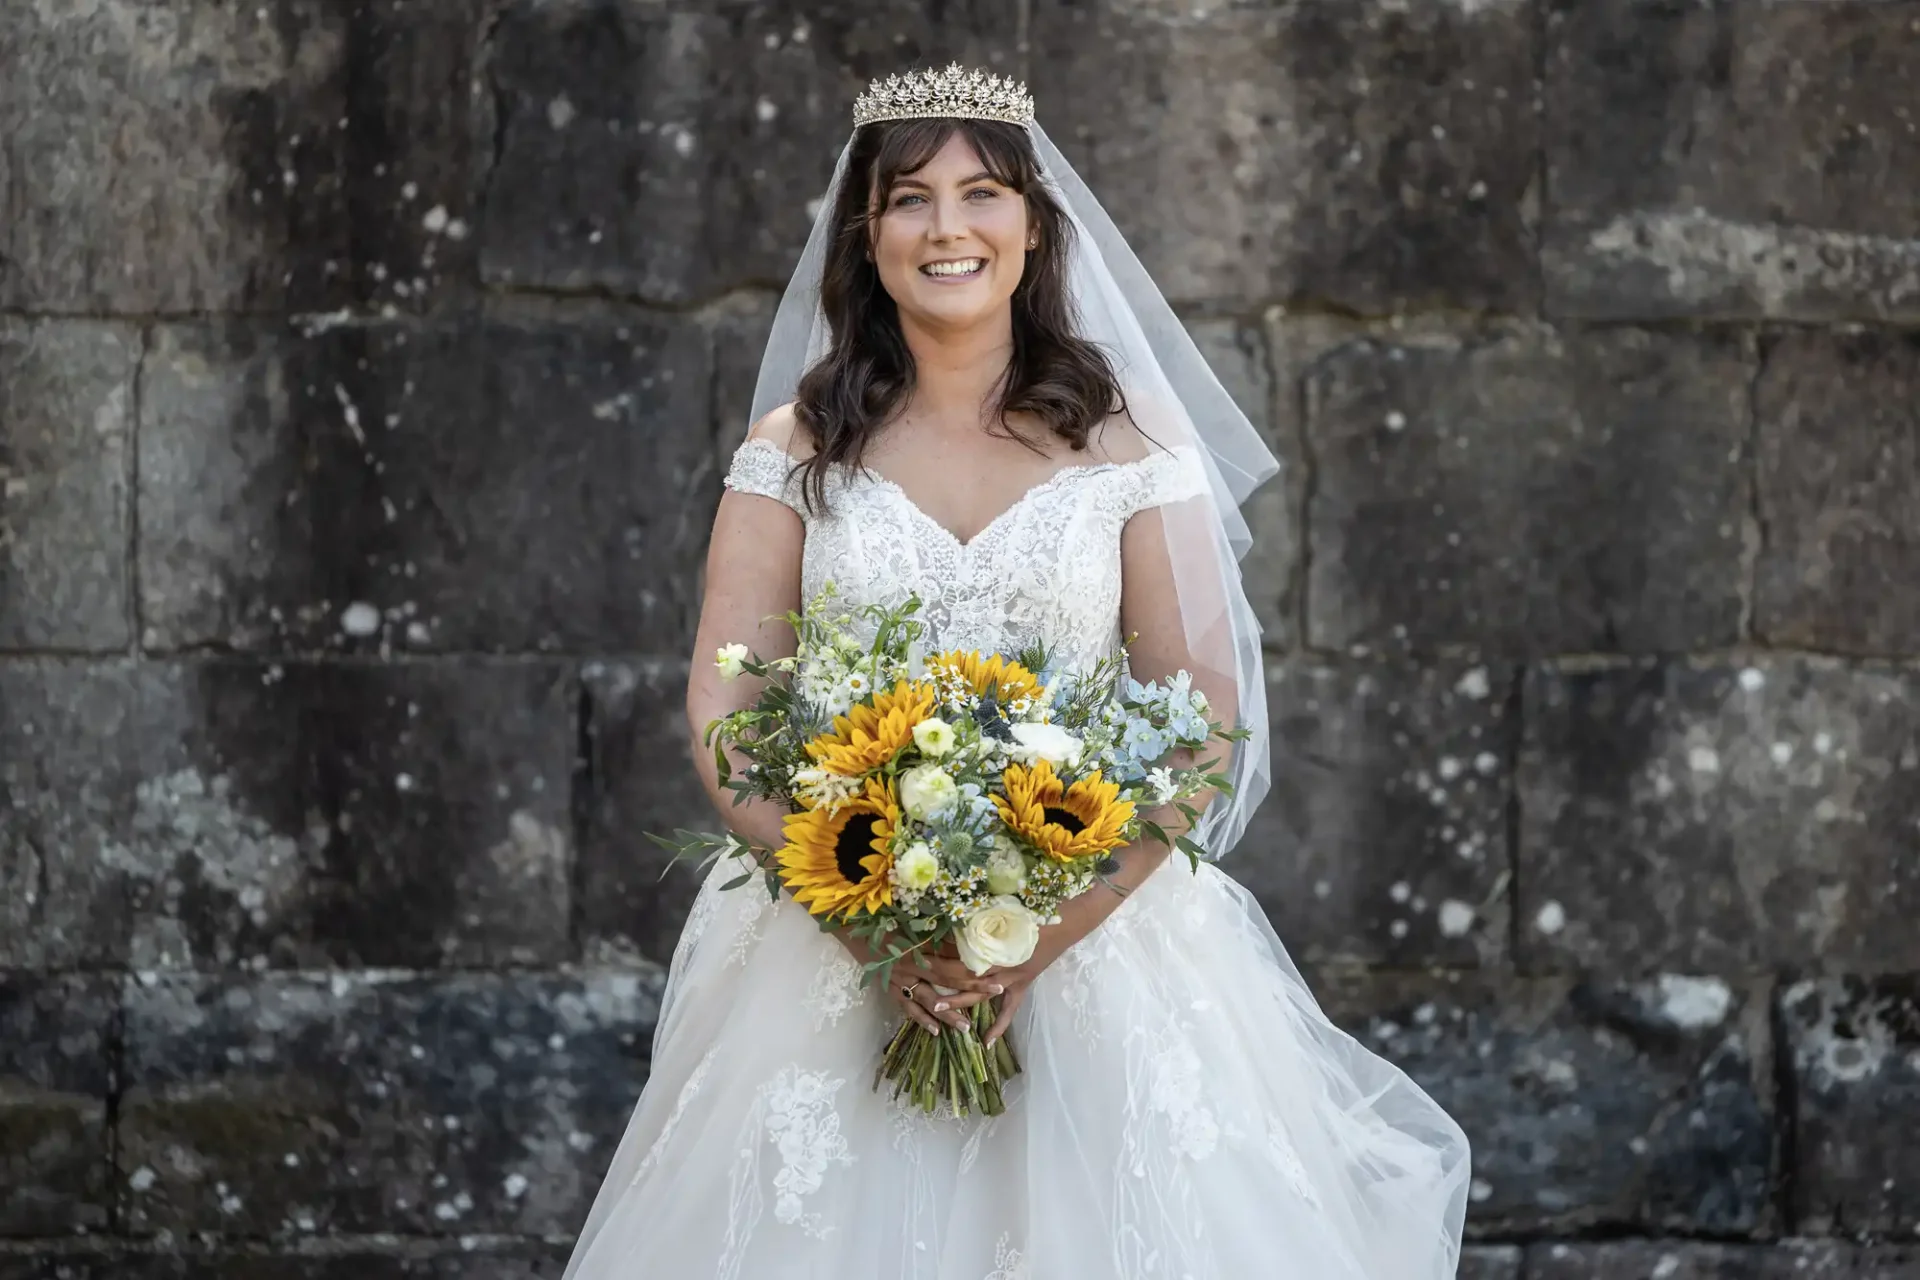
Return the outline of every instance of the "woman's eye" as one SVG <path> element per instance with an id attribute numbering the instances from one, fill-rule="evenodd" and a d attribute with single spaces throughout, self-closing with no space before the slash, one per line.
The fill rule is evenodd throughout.
<path id="1" fill-rule="evenodd" d="M 984 196 L 991 198 L 995 197 L 997 193 L 988 188 L 977 188 L 968 192 L 969 197 L 976 195 Z"/>
<path id="2" fill-rule="evenodd" d="M 896 197 L 892 206 L 896 208 L 903 207 L 909 203 L 907 202 L 923 199 L 918 195 L 909 193 Z"/>

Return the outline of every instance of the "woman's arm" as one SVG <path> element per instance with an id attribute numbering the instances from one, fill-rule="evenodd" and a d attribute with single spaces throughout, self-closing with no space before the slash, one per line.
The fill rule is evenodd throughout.
<path id="1" fill-rule="evenodd" d="M 805 529 L 799 514 L 775 498 L 726 490 L 717 513 L 708 552 L 704 596 L 686 698 L 686 712 L 696 768 L 713 805 L 728 828 L 758 848 L 775 850 L 783 845 L 786 805 L 757 797 L 734 804 L 738 794 L 721 785 L 713 752 L 704 740 L 707 724 L 755 703 L 766 679 L 743 674 L 731 682 L 723 680 L 713 659 L 720 646 L 742 642 L 763 661 L 794 655 L 798 640 L 783 615 L 801 608 L 801 566 Z M 956 1027 L 968 1024 L 967 1007 L 1000 992 L 999 981 L 975 977 L 954 959 L 923 956 L 920 963 L 893 966 L 887 987 L 907 1015 L 934 1032 L 941 1020 Z M 784 406 L 755 424 L 751 436 L 766 439 L 798 460 L 810 452 L 790 408 Z M 863 966 L 882 958 L 860 940 L 836 928 L 835 937 Z M 738 752 L 728 752 L 737 777 L 748 762 Z M 940 999 L 929 983 L 957 993 Z"/>
<path id="2" fill-rule="evenodd" d="M 716 514 L 706 559 L 705 588 L 686 696 L 686 713 L 696 769 L 716 811 L 731 830 L 758 847 L 778 848 L 786 809 L 776 802 L 755 797 L 735 805 L 736 794 L 721 785 L 712 749 L 704 741 L 706 726 L 714 720 L 752 705 L 764 687 L 766 678 L 743 675 L 730 682 L 723 680 L 714 659 L 719 647 L 742 642 L 763 661 L 790 657 L 798 640 L 783 616 L 801 607 L 801 562 L 805 526 L 796 511 L 774 498 L 726 489 Z M 751 434 L 792 452 L 796 425 L 790 409 L 779 409 L 755 424 Z M 736 776 L 748 762 L 736 752 L 729 752 Z"/>
<path id="3" fill-rule="evenodd" d="M 1190 593 L 1209 590 L 1204 567 L 1182 565 L 1178 586 L 1168 549 L 1170 530 L 1181 545 L 1212 546 L 1211 533 L 1203 525 L 1171 523 L 1214 520 L 1204 501 L 1195 500 L 1150 507 L 1135 514 L 1127 523 L 1121 539 L 1122 578 L 1121 631 L 1132 638 L 1127 655 L 1132 676 L 1143 682 L 1163 679 L 1183 669 L 1191 673 L 1193 686 L 1205 694 L 1212 716 L 1220 719 L 1222 730 L 1235 729 L 1238 695 L 1229 630 L 1220 612 L 1220 652 L 1195 647 L 1186 632 L 1180 592 L 1189 592 L 1189 609 L 1206 607 Z M 1146 835 L 1112 853 L 1118 868 L 1061 907 L 1061 923 L 1043 927 L 1034 956 L 1022 966 L 990 971 L 1009 989 L 998 1019 L 987 1035 L 989 1044 L 1003 1034 L 1032 980 L 1068 949 L 1097 929 L 1128 895 L 1157 870 L 1172 851 L 1168 845 Z M 1188 832 L 1190 824 L 1177 806 L 1168 805 L 1142 812 L 1142 817 L 1159 825 L 1172 840 Z M 1193 752 L 1180 748 L 1166 759 L 1168 765 L 1183 769 L 1197 762 Z M 1202 813 L 1214 794 L 1209 790 L 1185 801 L 1197 813 Z"/>

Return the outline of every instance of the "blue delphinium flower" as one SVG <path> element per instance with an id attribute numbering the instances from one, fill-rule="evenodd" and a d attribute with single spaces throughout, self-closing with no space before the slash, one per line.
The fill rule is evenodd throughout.
<path id="1" fill-rule="evenodd" d="M 1152 721 L 1144 717 L 1132 717 L 1129 721 L 1120 739 L 1120 747 L 1136 761 L 1144 766 L 1156 761 L 1170 750 L 1174 744 L 1172 738 L 1163 730 L 1155 726 Z"/>
<path id="2" fill-rule="evenodd" d="M 1196 707 L 1193 693 L 1189 690 L 1180 690 L 1169 697 L 1167 709 L 1168 714 L 1167 729 L 1179 739 L 1190 742 L 1205 739 L 1209 732 L 1209 719 Z"/>

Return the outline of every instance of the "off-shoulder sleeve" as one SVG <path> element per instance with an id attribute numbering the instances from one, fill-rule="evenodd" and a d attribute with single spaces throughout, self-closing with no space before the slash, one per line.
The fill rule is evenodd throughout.
<path id="1" fill-rule="evenodd" d="M 1210 491 L 1210 485 L 1197 452 L 1190 445 L 1157 452 L 1131 465 L 1134 490 L 1128 515 L 1157 506 L 1202 496 Z"/>
<path id="2" fill-rule="evenodd" d="M 787 505 L 805 518 L 807 513 L 801 492 L 801 479 L 794 471 L 796 460 L 768 439 L 750 438 L 736 450 L 724 480 L 725 487 L 736 491 L 773 498 Z"/>

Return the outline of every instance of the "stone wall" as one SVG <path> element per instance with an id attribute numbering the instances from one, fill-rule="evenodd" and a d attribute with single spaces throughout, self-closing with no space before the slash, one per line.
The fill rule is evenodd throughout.
<path id="1" fill-rule="evenodd" d="M 1341 1020 L 1415 1072 L 1468 1126 L 1476 1145 L 1471 1275 L 1486 1280 L 1920 1278 L 1920 182 L 1920 0 L 709 0 L 16 0 L 0 9 L 0 1276 L 508 1280 L 554 1275 L 644 1076 L 661 975 L 691 887 L 639 833 L 705 821 L 680 714 L 703 542 L 771 309 L 866 76 L 957 56 L 1028 76 L 1048 126 L 1124 227 L 1290 468 L 1254 501 L 1250 582 L 1271 643 L 1276 790 L 1235 860 Z"/>

